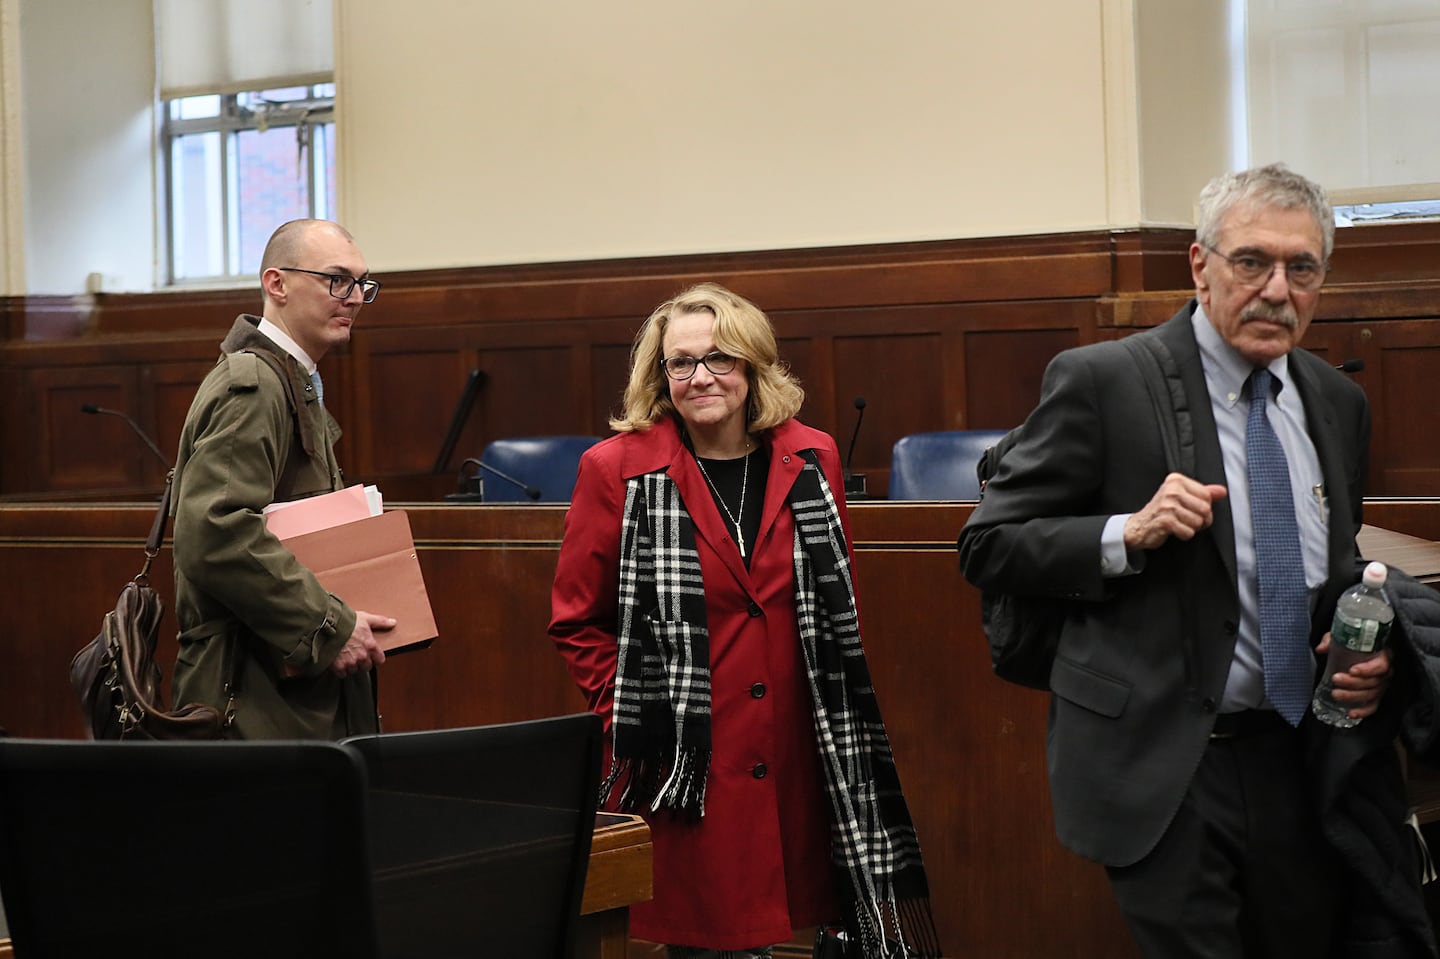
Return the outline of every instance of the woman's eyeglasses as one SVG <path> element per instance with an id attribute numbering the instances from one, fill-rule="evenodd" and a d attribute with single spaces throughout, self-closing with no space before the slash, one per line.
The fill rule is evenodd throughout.
<path id="1" fill-rule="evenodd" d="M 699 358 L 684 355 L 677 355 L 662 359 L 660 363 L 667 375 L 672 379 L 682 381 L 690 379 L 694 374 L 698 365 L 702 364 L 714 375 L 723 375 L 735 370 L 737 358 L 721 351 L 713 351 Z"/>

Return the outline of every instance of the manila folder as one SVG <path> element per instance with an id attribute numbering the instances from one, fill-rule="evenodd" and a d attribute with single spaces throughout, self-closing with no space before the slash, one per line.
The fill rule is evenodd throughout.
<path id="1" fill-rule="evenodd" d="M 314 573 L 323 586 L 355 609 L 392 617 L 398 622 L 393 629 L 374 632 L 387 654 L 426 647 L 437 637 L 437 628 L 422 576 L 407 514 L 402 510 L 393 510 L 371 517 L 287 538 L 282 542 L 300 562 Z"/>

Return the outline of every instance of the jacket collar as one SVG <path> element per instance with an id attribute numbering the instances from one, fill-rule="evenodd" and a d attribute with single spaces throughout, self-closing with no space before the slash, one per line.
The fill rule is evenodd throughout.
<path id="1" fill-rule="evenodd" d="M 733 533 L 712 502 L 712 494 L 691 453 L 685 446 L 675 418 L 667 417 L 648 429 L 631 433 L 621 461 L 622 476 L 627 482 L 634 477 L 659 470 L 667 471 L 687 505 L 699 539 L 705 540 L 741 584 L 749 583 L 749 574 L 735 549 L 728 545 Z M 799 454 L 802 450 L 815 448 L 809 431 L 792 419 L 760 435 L 759 440 L 769 447 L 770 459 L 762 518 L 754 549 L 757 553 L 767 539 L 805 462 Z"/>

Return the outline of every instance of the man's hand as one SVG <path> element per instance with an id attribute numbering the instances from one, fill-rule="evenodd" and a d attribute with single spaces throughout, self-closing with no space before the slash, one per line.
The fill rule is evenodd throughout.
<path id="1" fill-rule="evenodd" d="M 358 672 L 369 670 L 383 663 L 386 657 L 374 635 L 374 631 L 386 631 L 396 626 L 396 619 L 357 610 L 355 629 L 332 663 L 330 668 L 337 676 L 346 677 Z"/>
<path id="2" fill-rule="evenodd" d="M 1362 719 L 1374 714 L 1391 679 L 1391 652 L 1387 647 L 1370 659 L 1354 665 L 1346 672 L 1338 672 L 1331 675 L 1332 696 L 1336 703 L 1348 708 L 1350 719 Z M 1327 631 L 1315 652 L 1323 661 L 1327 656 L 1331 641 L 1331 634 Z"/>
<path id="3" fill-rule="evenodd" d="M 1125 525 L 1124 542 L 1128 550 L 1149 550 L 1157 548 L 1172 536 L 1188 541 L 1213 522 L 1212 503 L 1229 495 L 1225 486 L 1213 484 L 1204 484 L 1177 472 L 1169 474 L 1146 506 L 1130 516 Z"/>

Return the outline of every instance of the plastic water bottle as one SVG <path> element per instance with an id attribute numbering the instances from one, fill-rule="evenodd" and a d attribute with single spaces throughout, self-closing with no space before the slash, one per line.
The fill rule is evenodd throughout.
<path id="1" fill-rule="evenodd" d="M 1394 609 L 1384 588 L 1389 570 L 1382 562 L 1370 562 L 1364 570 L 1361 582 L 1347 590 L 1338 601 L 1331 630 L 1331 640 L 1325 672 L 1312 700 L 1312 712 L 1320 720 L 1333 726 L 1347 728 L 1357 725 L 1361 721 L 1348 716 L 1350 706 L 1335 701 L 1332 696 L 1332 677 L 1378 654 L 1385 646 L 1394 617 Z"/>

